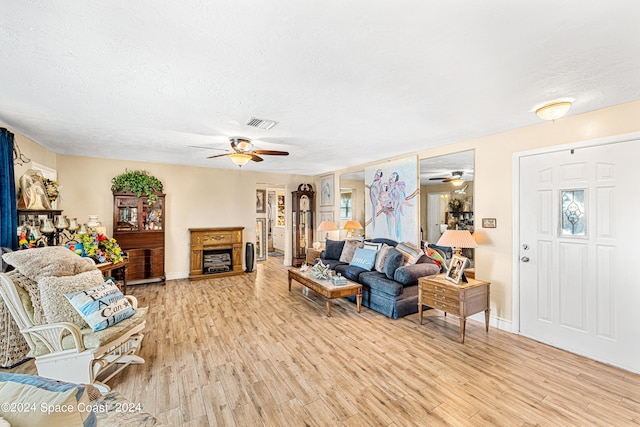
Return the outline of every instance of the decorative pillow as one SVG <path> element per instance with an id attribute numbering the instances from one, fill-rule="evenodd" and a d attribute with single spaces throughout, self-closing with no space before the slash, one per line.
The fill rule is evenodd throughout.
<path id="1" fill-rule="evenodd" d="M 381 249 L 384 244 L 385 243 L 378 243 L 368 242 L 364 242 L 364 248 L 367 249 L 378 251 Z"/>
<path id="2" fill-rule="evenodd" d="M 357 248 L 362 248 L 362 242 L 355 240 L 345 240 L 343 249 L 339 259 L 342 262 L 349 263 L 352 261 L 355 252 Z"/>
<path id="3" fill-rule="evenodd" d="M 92 404 L 86 391 L 86 387 L 82 385 L 63 382 L 32 375 L 16 374 L 0 372 L 0 393 L 3 402 L 16 403 L 32 410 L 14 411 L 7 411 L 0 409 L 0 415 L 12 425 L 17 426 L 80 427 L 93 427 L 97 425 L 96 414 L 89 410 Z M 69 412 L 58 408 L 73 408 Z"/>
<path id="4" fill-rule="evenodd" d="M 446 270 L 446 261 L 442 255 L 436 250 L 432 248 L 426 246 L 425 251 L 426 256 L 430 259 L 440 267 L 444 267 Z"/>
<path id="5" fill-rule="evenodd" d="M 335 241 L 328 239 L 326 240 L 325 257 L 327 259 L 339 260 L 345 243 L 344 241 Z"/>
<path id="6" fill-rule="evenodd" d="M 93 270 L 72 276 L 56 277 L 43 277 L 38 282 L 38 287 L 40 291 L 41 305 L 48 323 L 59 322 L 70 322 L 75 324 L 82 329 L 87 327 L 87 323 L 82 318 L 67 301 L 64 294 L 71 292 L 82 291 L 103 283 L 104 279 L 100 270 Z"/>
<path id="7" fill-rule="evenodd" d="M 42 277 L 55 276 L 72 276 L 81 273 L 93 270 L 98 271 L 92 259 L 88 258 L 82 258 L 66 248 L 62 246 L 49 246 L 46 247 L 23 250 L 7 253 L 2 256 L 5 262 L 13 266 L 24 275 L 35 281 Z"/>
<path id="8" fill-rule="evenodd" d="M 352 261 L 350 263 L 351 266 L 359 267 L 368 271 L 371 271 L 375 263 L 377 251 L 368 250 L 363 248 L 356 248 L 353 257 Z"/>
<path id="9" fill-rule="evenodd" d="M 395 248 L 392 248 L 389 252 L 386 258 L 384 266 L 384 272 L 388 279 L 394 280 L 395 271 L 401 266 L 403 261 L 403 257 L 402 253 Z"/>
<path id="10" fill-rule="evenodd" d="M 381 273 L 384 273 L 384 265 L 386 261 L 386 259 L 390 251 L 393 247 L 386 244 L 383 244 L 379 251 L 378 251 L 375 264 L 375 270 Z"/>
<path id="11" fill-rule="evenodd" d="M 66 294 L 65 296 L 94 332 L 102 330 L 132 316 L 136 312 L 133 307 L 117 287 L 110 279 L 100 285 L 82 291 Z"/>
<path id="12" fill-rule="evenodd" d="M 395 248 L 402 253 L 404 261 L 404 265 L 412 265 L 417 263 L 420 258 L 423 254 L 421 250 L 415 247 L 411 243 L 405 242 L 400 242 Z"/>

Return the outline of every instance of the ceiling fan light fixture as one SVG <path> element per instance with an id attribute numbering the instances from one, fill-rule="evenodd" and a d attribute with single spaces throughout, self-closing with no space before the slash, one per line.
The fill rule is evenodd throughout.
<path id="1" fill-rule="evenodd" d="M 238 153 L 234 153 L 228 155 L 232 162 L 238 166 L 241 167 L 245 165 L 251 160 L 252 156 L 247 154 Z"/>
<path id="2" fill-rule="evenodd" d="M 568 112 L 572 105 L 572 102 L 568 101 L 554 101 L 544 105 L 540 107 L 535 110 L 536 115 L 542 120 L 551 121 L 558 119 L 562 117 Z"/>
<path id="3" fill-rule="evenodd" d="M 460 178 L 456 178 L 449 181 L 450 182 L 455 186 L 458 187 L 462 185 L 465 181 L 462 179 Z"/>

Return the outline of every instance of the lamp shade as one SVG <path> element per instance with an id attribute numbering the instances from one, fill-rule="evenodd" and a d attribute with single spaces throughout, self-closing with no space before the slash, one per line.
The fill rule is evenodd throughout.
<path id="1" fill-rule="evenodd" d="M 323 231 L 329 231 L 338 230 L 338 228 L 336 224 L 332 221 L 323 221 L 318 225 L 318 230 Z"/>
<path id="2" fill-rule="evenodd" d="M 353 220 L 349 220 L 344 224 L 343 229 L 348 230 L 356 230 L 363 229 L 363 228 L 359 221 Z"/>
<path id="3" fill-rule="evenodd" d="M 475 248 L 478 246 L 475 240 L 468 230 L 446 230 L 439 239 L 437 243 L 438 246 L 443 246 L 455 248 Z"/>
<path id="4" fill-rule="evenodd" d="M 228 156 L 234 164 L 235 164 L 240 167 L 241 167 L 247 164 L 251 159 L 251 155 L 239 153 L 233 153 Z"/>

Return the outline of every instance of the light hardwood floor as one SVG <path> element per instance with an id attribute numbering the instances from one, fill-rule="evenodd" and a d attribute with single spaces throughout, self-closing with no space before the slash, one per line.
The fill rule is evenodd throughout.
<path id="1" fill-rule="evenodd" d="M 325 317 L 324 301 L 317 296 L 303 297 L 300 285 L 294 282 L 291 294 L 287 290 L 286 270 L 280 258 L 271 258 L 251 274 L 193 282 L 186 280 L 169 281 L 164 287 L 158 284 L 131 286 L 129 291 L 150 309 L 141 355 L 147 360 L 145 365 L 131 366 L 110 382 L 111 386 L 155 416 L 167 426 L 366 426 L 453 425 L 457 426 L 604 425 L 619 426 L 640 424 L 640 376 L 494 329 L 486 335 L 483 324 L 468 320 L 465 345 L 458 342 L 458 319 L 433 310 L 426 311 L 424 325 L 419 325 L 417 313 L 395 321 L 365 308 L 356 314 L 355 304 L 345 300 L 334 301 L 333 318 Z M 12 371 L 36 373 L 31 361 Z"/>

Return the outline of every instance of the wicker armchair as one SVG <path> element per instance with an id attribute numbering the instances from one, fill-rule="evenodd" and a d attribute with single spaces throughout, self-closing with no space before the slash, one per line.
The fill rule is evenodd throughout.
<path id="1" fill-rule="evenodd" d="M 89 328 L 82 329 L 71 322 L 59 322 L 35 326 L 33 319 L 34 308 L 28 292 L 14 282 L 26 278 L 16 271 L 8 273 L 0 273 L 0 294 L 30 348 L 29 356 L 34 357 L 39 376 L 68 382 L 93 384 L 103 392 L 110 390 L 106 382 L 131 363 L 145 363 L 136 353 L 143 338 L 142 332 L 145 327 L 146 308 L 137 308 L 137 300 L 131 295 L 126 296 L 137 311 L 133 316 L 113 326 L 95 333 Z"/>

